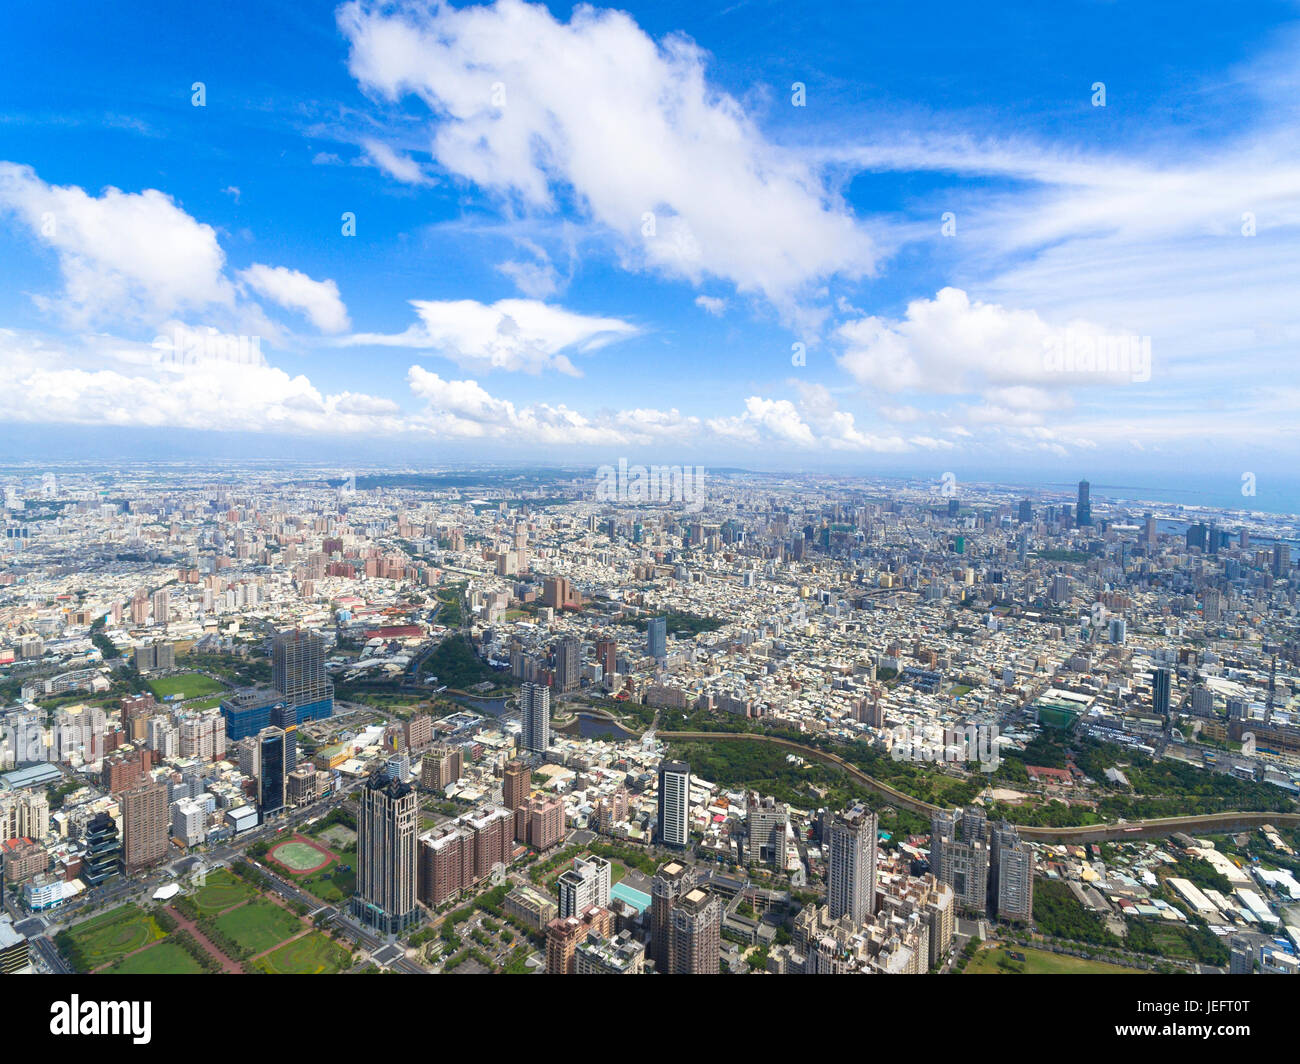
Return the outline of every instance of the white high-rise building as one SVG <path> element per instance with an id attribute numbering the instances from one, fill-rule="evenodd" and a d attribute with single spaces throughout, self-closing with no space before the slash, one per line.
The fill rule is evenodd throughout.
<path id="1" fill-rule="evenodd" d="M 544 754 L 550 745 L 550 690 L 548 686 L 532 683 L 525 683 L 521 686 L 520 699 L 522 726 L 521 743 L 524 749 L 531 753 Z"/>
<path id="2" fill-rule="evenodd" d="M 664 846 L 685 847 L 689 841 L 690 771 L 686 763 L 678 761 L 666 761 L 661 763 L 658 776 L 658 804 L 657 827 L 658 839 Z"/>
<path id="3" fill-rule="evenodd" d="M 594 906 L 604 908 L 609 906 L 611 886 L 611 867 L 608 860 L 594 856 L 574 858 L 573 867 L 563 872 L 558 878 L 557 885 L 559 893 L 559 917 L 580 916 Z"/>

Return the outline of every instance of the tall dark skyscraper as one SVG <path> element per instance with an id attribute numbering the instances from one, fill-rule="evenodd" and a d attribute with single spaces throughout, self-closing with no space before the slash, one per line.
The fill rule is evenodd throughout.
<path id="1" fill-rule="evenodd" d="M 258 734 L 255 740 L 254 769 L 259 813 L 263 820 L 268 815 L 283 811 L 285 804 L 287 772 L 286 767 L 286 736 L 284 730 L 278 727 L 268 727 Z"/>
<path id="2" fill-rule="evenodd" d="M 417 838 L 420 822 L 418 796 L 408 783 L 386 779 L 382 772 L 373 773 L 362 788 L 357 827 L 356 893 L 352 902 L 352 912 L 361 920 L 386 933 L 398 933 L 418 922 L 417 893 Z"/>
<path id="3" fill-rule="evenodd" d="M 1018 513 L 1018 522 L 1022 524 L 1032 523 L 1032 506 L 1029 499 L 1020 501 Z"/>
<path id="4" fill-rule="evenodd" d="M 1076 523 L 1077 527 L 1086 527 L 1092 525 L 1092 520 L 1090 500 L 1090 483 L 1086 480 L 1081 480 L 1078 485 L 1078 494 Z"/>
<path id="5" fill-rule="evenodd" d="M 663 845 L 684 848 L 689 840 L 689 786 L 690 772 L 689 765 L 680 761 L 665 761 L 660 764 L 658 775 L 657 837 Z"/>
<path id="6" fill-rule="evenodd" d="M 334 690 L 325 668 L 325 640 L 315 632 L 297 629 L 277 633 L 272 643 L 272 682 L 277 692 L 296 712 L 296 723 L 327 718 L 332 714 Z"/>
<path id="7" fill-rule="evenodd" d="M 1152 674 L 1153 709 L 1156 715 L 1167 721 L 1169 717 L 1171 697 L 1171 675 L 1169 670 L 1165 668 L 1156 668 Z"/>

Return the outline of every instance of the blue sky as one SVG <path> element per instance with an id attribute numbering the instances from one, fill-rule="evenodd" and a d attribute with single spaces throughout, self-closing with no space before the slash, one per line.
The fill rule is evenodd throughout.
<path id="1" fill-rule="evenodd" d="M 1110 471 L 1278 473 L 1296 464 L 1294 355 L 1300 340 L 1300 156 L 1296 118 L 1300 34 L 1294 4 L 1170 4 L 834 5 L 661 3 L 629 6 L 245 3 L 214 5 L 71 3 L 12 11 L 0 81 L 0 368 L 0 439 L 31 453 L 52 436 L 93 441 L 127 428 L 162 451 L 228 450 L 231 434 L 309 453 L 391 455 L 415 463 L 483 457 L 605 462 L 621 457 L 779 468 L 1019 471 L 1052 479 Z"/>

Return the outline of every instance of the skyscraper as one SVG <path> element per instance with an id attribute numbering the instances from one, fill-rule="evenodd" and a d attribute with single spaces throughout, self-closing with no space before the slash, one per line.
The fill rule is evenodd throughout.
<path id="1" fill-rule="evenodd" d="M 1078 495 L 1076 523 L 1077 527 L 1084 527 L 1091 526 L 1092 522 L 1090 499 L 1090 483 L 1086 480 L 1081 480 L 1078 485 Z"/>
<path id="2" fill-rule="evenodd" d="M 296 723 L 326 718 L 332 714 L 334 690 L 325 670 L 325 640 L 315 632 L 298 629 L 291 629 L 275 634 L 272 645 L 272 682 L 277 692 L 296 712 Z"/>
<path id="3" fill-rule="evenodd" d="M 670 974 L 718 974 L 720 970 L 720 948 L 721 904 L 717 896 L 705 889 L 694 887 L 683 894 L 671 908 L 671 925 Z"/>
<path id="4" fill-rule="evenodd" d="M 566 693 L 578 690 L 580 686 L 581 641 L 575 637 L 566 637 L 559 640 L 555 646 L 555 672 L 556 686 L 560 693 Z"/>
<path id="5" fill-rule="evenodd" d="M 164 783 L 149 781 L 121 794 L 119 801 L 121 813 L 123 868 L 129 874 L 150 867 L 166 858 L 168 847 L 168 788 Z"/>
<path id="6" fill-rule="evenodd" d="M 1014 827 L 1003 821 L 991 834 L 989 898 L 993 913 L 1000 919 L 1012 921 L 1031 922 L 1033 917 L 1033 884 L 1034 862 L 1032 847 L 1021 840 Z"/>
<path id="7" fill-rule="evenodd" d="M 285 806 L 287 770 L 285 732 L 280 727 L 268 727 L 260 732 L 254 740 L 253 757 L 254 778 L 257 791 L 257 802 L 260 817 L 264 822 L 267 816 L 282 811 Z"/>
<path id="8" fill-rule="evenodd" d="M 1032 506 L 1029 499 L 1025 499 L 1020 502 L 1018 512 L 1018 522 L 1022 524 L 1032 523 Z"/>
<path id="9" fill-rule="evenodd" d="M 519 695 L 522 722 L 521 743 L 524 749 L 533 754 L 544 754 L 549 747 L 551 735 L 550 722 L 550 689 L 544 685 L 533 683 L 523 683 Z"/>
<path id="10" fill-rule="evenodd" d="M 107 812 L 100 812 L 88 822 L 84 834 L 86 846 L 80 876 L 89 887 L 97 886 L 119 873 L 122 856 L 121 843 L 117 824 Z"/>
<path id="11" fill-rule="evenodd" d="M 930 857 L 931 871 L 939 881 L 952 887 L 957 907 L 970 911 L 986 912 L 988 907 L 989 879 L 989 855 L 986 817 L 981 809 L 969 807 L 955 813 L 941 812 L 933 814 L 931 824 Z"/>
<path id="12" fill-rule="evenodd" d="M 845 813 L 834 817 L 829 825 L 827 844 L 827 890 L 829 914 L 833 920 L 848 915 L 856 925 L 874 914 L 876 895 L 876 865 L 877 817 L 860 805 Z"/>
<path id="13" fill-rule="evenodd" d="M 370 776 L 361 791 L 360 811 L 357 820 L 357 842 L 356 893 L 352 902 L 352 912 L 360 919 L 386 933 L 398 933 L 418 922 L 419 914 L 416 905 L 417 871 L 417 837 L 420 821 L 418 798 L 410 784 L 386 779 L 381 771 Z"/>
<path id="14" fill-rule="evenodd" d="M 689 764 L 680 761 L 664 761 L 659 765 L 658 780 L 657 839 L 665 845 L 684 849 L 689 840 L 690 776 Z"/>
<path id="15" fill-rule="evenodd" d="M 677 861 L 669 861 L 658 870 L 652 882 L 651 937 L 651 954 L 658 972 L 665 973 L 672 971 L 672 911 L 678 899 L 694 886 L 696 874 L 693 867 Z"/>
<path id="16" fill-rule="evenodd" d="M 647 635 L 646 652 L 647 656 L 657 659 L 666 658 L 667 620 L 663 617 L 651 617 L 647 623 Z"/>
<path id="17" fill-rule="evenodd" d="M 1171 674 L 1167 668 L 1156 668 L 1152 674 L 1152 688 L 1153 712 L 1163 720 L 1168 720 L 1170 712 L 1171 698 Z"/>

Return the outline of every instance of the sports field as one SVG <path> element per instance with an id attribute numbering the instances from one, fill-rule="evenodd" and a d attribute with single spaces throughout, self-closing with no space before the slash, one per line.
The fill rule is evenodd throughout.
<path id="1" fill-rule="evenodd" d="M 172 942 L 163 941 L 126 958 L 110 970 L 112 974 L 200 974 L 203 970 L 187 951 Z"/>
<path id="2" fill-rule="evenodd" d="M 335 858 L 328 850 L 301 839 L 294 839 L 278 845 L 269 852 L 268 856 L 295 874 L 300 874 L 317 870 L 322 868 Z"/>
<path id="3" fill-rule="evenodd" d="M 270 902 L 258 899 L 237 908 L 217 918 L 214 922 L 217 929 L 254 954 L 267 950 L 302 930 L 302 924 L 295 915 Z"/>
<path id="4" fill-rule="evenodd" d="M 161 700 L 170 695 L 177 695 L 187 699 L 207 695 L 216 694 L 225 690 L 224 684 L 204 674 L 198 673 L 183 673 L 176 675 L 155 678 L 149 681 L 148 685 L 155 697 Z"/>
<path id="5" fill-rule="evenodd" d="M 213 914 L 222 912 L 256 895 L 256 890 L 240 879 L 227 869 L 221 868 L 207 874 L 205 884 L 194 891 L 192 900 L 197 909 L 204 914 Z"/>
<path id="6" fill-rule="evenodd" d="M 351 954 L 318 931 L 313 932 L 284 946 L 255 961 L 256 967 L 269 974 L 333 974 L 344 969 L 350 964 Z"/>
<path id="7" fill-rule="evenodd" d="M 164 937 L 164 933 L 152 916 L 133 904 L 128 904 L 96 917 L 71 929 L 67 934 L 74 948 L 75 956 L 70 958 L 88 970 L 107 964 Z"/>
<path id="8" fill-rule="evenodd" d="M 1022 947 L 1004 947 L 996 945 L 986 946 L 977 953 L 964 970 L 964 974 L 1144 974 L 1141 970 L 1099 961 L 1090 960 Z M 1024 956 L 1024 961 L 1018 961 L 1009 956 L 1008 951 Z"/>

